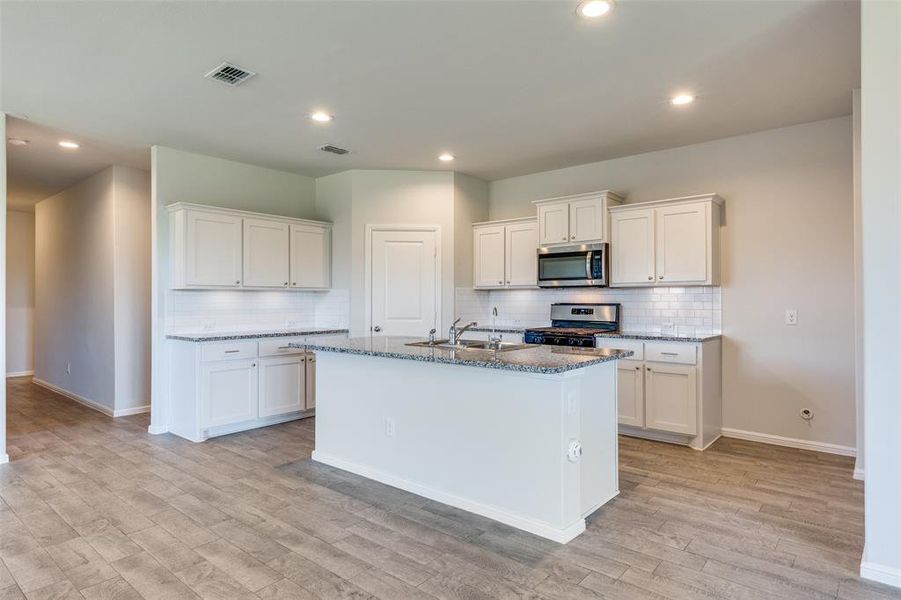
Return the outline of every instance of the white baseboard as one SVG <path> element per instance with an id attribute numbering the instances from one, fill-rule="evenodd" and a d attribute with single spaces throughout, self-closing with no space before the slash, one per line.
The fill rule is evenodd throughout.
<path id="1" fill-rule="evenodd" d="M 148 433 L 154 435 L 158 435 L 168 433 L 168 428 L 165 426 L 154 425 L 152 423 L 148 428 Z"/>
<path id="2" fill-rule="evenodd" d="M 585 522 L 583 518 L 568 527 L 559 529 L 545 523 L 507 512 L 501 509 L 413 482 L 377 469 L 351 462 L 314 450 L 311 457 L 315 461 L 329 465 L 436 501 L 489 518 L 511 526 L 560 543 L 566 543 L 585 531 Z"/>
<path id="3" fill-rule="evenodd" d="M 855 480 L 863 481 L 865 477 L 865 474 L 864 469 L 859 467 L 855 466 L 852 477 Z"/>
<path id="4" fill-rule="evenodd" d="M 113 416 L 116 417 L 128 416 L 147 413 L 150 412 L 151 408 L 150 404 L 124 409 L 120 409 L 113 411 Z"/>
<path id="5" fill-rule="evenodd" d="M 853 457 L 856 455 L 856 448 L 842 445 L 785 437 L 762 433 L 726 428 L 722 428 L 722 435 L 725 437 L 795 448 Z"/>
<path id="6" fill-rule="evenodd" d="M 873 563 L 866 561 L 862 561 L 860 567 L 860 575 L 862 578 L 877 582 L 898 588 L 901 588 L 901 569 Z"/>
<path id="7" fill-rule="evenodd" d="M 35 373 L 32 369 L 27 371 L 11 372 L 7 372 L 6 377 L 11 378 L 31 376 Z"/>
<path id="8" fill-rule="evenodd" d="M 0 464 L 5 464 L 10 462 L 8 454 L 4 453 L 3 453 L 1 454 L 0 455 Z"/>
<path id="9" fill-rule="evenodd" d="M 114 414 L 112 409 L 93 400 L 84 397 L 38 378 L 33 376 L 33 383 L 71 399 L 89 408 L 91 408 L 113 418 Z"/>

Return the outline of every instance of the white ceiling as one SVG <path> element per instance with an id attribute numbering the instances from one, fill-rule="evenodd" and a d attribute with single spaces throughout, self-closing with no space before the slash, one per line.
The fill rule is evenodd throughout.
<path id="1" fill-rule="evenodd" d="M 2 9 L 2 109 L 85 140 L 102 140 L 130 151 L 160 144 L 315 176 L 351 168 L 457 169 L 489 180 L 848 114 L 852 88 L 859 86 L 859 5 L 856 1 L 620 0 L 609 17 L 590 22 L 575 17 L 576 1 L 262 2 L 5 2 Z M 202 76 L 225 59 L 260 74 L 239 88 L 230 88 Z M 678 108 L 667 103 L 670 94 L 684 89 L 699 95 L 695 105 Z M 323 125 L 308 121 L 307 114 L 317 107 L 336 114 L 335 122 Z M 344 157 L 322 153 L 315 148 L 329 142 L 354 150 Z M 458 156 L 452 166 L 437 162 L 437 154 L 448 149 Z M 11 177 L 21 163 L 11 162 Z"/>

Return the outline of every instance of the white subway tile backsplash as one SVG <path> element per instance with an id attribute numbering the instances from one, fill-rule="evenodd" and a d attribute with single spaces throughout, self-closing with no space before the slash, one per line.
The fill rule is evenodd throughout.
<path id="1" fill-rule="evenodd" d="M 497 324 L 501 326 L 521 327 L 548 325 L 550 321 L 550 304 L 558 302 L 579 302 L 590 303 L 617 302 L 622 304 L 622 330 L 627 331 L 653 331 L 674 330 L 683 335 L 703 335 L 721 333 L 721 295 L 719 287 L 685 287 L 624 289 L 602 288 L 572 289 L 506 290 L 474 290 L 470 288 L 457 288 L 456 293 L 456 313 L 467 321 L 476 321 L 482 324 L 490 324 L 492 307 L 498 307 Z"/>
<path id="2" fill-rule="evenodd" d="M 347 328 L 349 321 L 349 291 L 344 289 L 333 289 L 326 292 L 233 290 L 168 290 L 166 296 L 166 333 L 205 331 L 233 331 L 287 327 Z"/>

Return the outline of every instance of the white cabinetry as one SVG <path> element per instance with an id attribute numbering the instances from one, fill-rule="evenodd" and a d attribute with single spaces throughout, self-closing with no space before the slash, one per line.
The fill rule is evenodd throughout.
<path id="1" fill-rule="evenodd" d="M 231 342 L 193 342 L 177 340 L 170 341 L 170 420 L 167 426 L 170 432 L 196 442 L 212 437 L 310 416 L 315 405 L 315 354 L 291 347 L 288 343 L 304 341 L 303 337 L 290 338 L 268 338 L 257 340 L 238 340 Z"/>
<path id="2" fill-rule="evenodd" d="M 331 228 L 313 224 L 292 224 L 290 228 L 290 273 L 291 287 L 298 289 L 328 289 L 331 284 L 330 276 L 331 254 Z"/>
<path id="3" fill-rule="evenodd" d="M 621 434 L 689 445 L 696 449 L 705 449 L 721 435 L 722 420 L 721 365 L 721 340 L 716 338 L 697 343 L 689 342 L 647 342 L 600 337 L 598 347 L 630 349 L 635 353 L 632 360 L 622 360 L 617 363 L 618 383 L 617 392 L 618 418 Z"/>
<path id="4" fill-rule="evenodd" d="M 622 197 L 610 191 L 601 191 L 536 201 L 538 216 L 538 239 L 541 246 L 569 244 L 595 243 L 607 240 L 608 223 L 607 225 L 608 207 L 622 204 Z"/>
<path id="5" fill-rule="evenodd" d="M 520 288 L 537 287 L 537 224 L 535 219 L 517 219 L 502 222 L 480 223 L 473 224 L 473 272 L 474 288 Z"/>
<path id="6" fill-rule="evenodd" d="M 331 227 L 329 223 L 254 213 L 194 204 L 176 203 L 168 207 L 170 223 L 170 289 L 208 289 L 231 288 L 269 289 L 327 289 L 330 285 L 331 255 Z"/>
<path id="7" fill-rule="evenodd" d="M 714 194 L 705 195 L 646 203 L 617 206 L 610 209 L 611 231 L 610 241 L 611 271 L 610 287 L 624 287 L 666 285 L 718 285 L 720 265 L 720 233 L 722 199 Z"/>
<path id="8" fill-rule="evenodd" d="M 244 287 L 266 287 L 283 288 L 288 286 L 289 262 L 289 225 L 283 222 L 259 219 L 244 218 L 243 222 L 244 244 L 243 258 L 244 272 Z"/>

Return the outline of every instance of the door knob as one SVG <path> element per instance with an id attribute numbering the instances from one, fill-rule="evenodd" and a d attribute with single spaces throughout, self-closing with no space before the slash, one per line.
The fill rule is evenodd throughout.
<path id="1" fill-rule="evenodd" d="M 381 331 L 381 327 L 377 325 L 373 328 L 374 333 L 375 332 L 379 332 Z"/>

